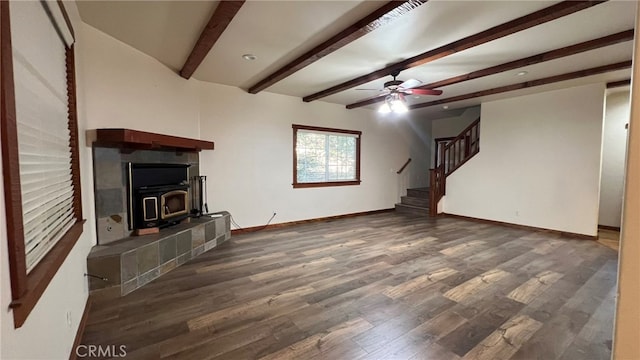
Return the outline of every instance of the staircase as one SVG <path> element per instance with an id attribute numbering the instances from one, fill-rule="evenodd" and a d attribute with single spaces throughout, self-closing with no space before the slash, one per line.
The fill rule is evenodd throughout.
<path id="1" fill-rule="evenodd" d="M 412 189 L 407 189 L 407 196 L 401 196 L 401 203 L 395 204 L 395 210 L 398 212 L 411 214 L 420 215 L 424 216 L 429 214 L 429 194 L 430 196 L 429 188 L 416 188 Z"/>
<path id="2" fill-rule="evenodd" d="M 447 144 L 441 148 L 435 168 L 430 170 L 430 186 L 429 205 L 430 203 L 429 216 L 437 216 L 437 205 L 440 200 L 446 193 L 446 178 L 474 156 L 480 151 L 479 142 L 480 144 L 480 118 L 478 118 Z"/>
<path id="3" fill-rule="evenodd" d="M 437 205 L 441 198 L 445 195 L 446 185 L 446 178 L 479 152 L 479 144 L 480 118 L 478 118 L 459 134 L 440 149 L 437 159 L 436 168 L 430 169 L 429 178 L 429 187 L 423 188 L 419 188 L 407 189 L 407 196 L 401 196 L 401 203 L 395 205 L 395 210 L 402 213 L 406 213 L 424 216 L 437 216 Z M 408 161 L 398 173 L 399 174 L 408 163 Z"/>

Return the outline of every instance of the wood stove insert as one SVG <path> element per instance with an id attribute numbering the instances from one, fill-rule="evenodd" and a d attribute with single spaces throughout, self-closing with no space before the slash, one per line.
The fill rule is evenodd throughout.
<path id="1" fill-rule="evenodd" d="M 189 201 L 188 164 L 152 164 L 128 163 L 129 182 L 128 192 L 129 210 L 129 229 L 139 231 L 147 229 L 157 229 L 178 223 L 189 217 Z"/>

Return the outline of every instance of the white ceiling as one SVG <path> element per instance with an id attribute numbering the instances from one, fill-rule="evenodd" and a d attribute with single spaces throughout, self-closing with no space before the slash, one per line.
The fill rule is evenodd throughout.
<path id="1" fill-rule="evenodd" d="M 83 21 L 153 57 L 174 70 L 180 70 L 218 2 L 198 1 L 93 1 L 84 0 L 76 1 Z"/>
<path id="2" fill-rule="evenodd" d="M 301 97 L 382 68 L 387 65 L 424 52 L 552 5 L 558 1 L 451 1 L 432 0 L 394 21 L 370 33 L 277 83 L 264 91 Z M 243 6 L 194 74 L 195 79 L 246 88 L 337 33 L 382 5 L 379 1 L 341 1 L 319 0 L 289 1 L 249 0 Z M 610 1 L 564 17 L 402 72 L 399 79 L 415 78 L 428 83 L 634 28 L 635 1 Z M 198 37 L 217 5 L 216 1 L 79 1 L 78 5 L 83 21 L 138 49 L 177 71 L 181 68 Z M 444 92 L 440 99 L 632 59 L 633 41 L 628 41 L 603 48 L 441 88 Z M 449 104 L 451 108 L 476 105 L 483 101 L 594 82 L 605 82 L 628 79 L 631 69 Z M 376 91 L 350 89 L 327 97 L 320 100 L 345 105 L 375 95 Z M 380 89 L 390 76 L 356 87 Z M 442 106 L 417 110 L 427 115 L 442 111 Z M 439 97 L 423 96 L 410 102 L 425 102 L 435 100 Z M 258 56 L 254 61 L 243 60 L 241 56 L 248 53 Z M 521 69 L 529 72 L 524 76 L 515 76 Z"/>

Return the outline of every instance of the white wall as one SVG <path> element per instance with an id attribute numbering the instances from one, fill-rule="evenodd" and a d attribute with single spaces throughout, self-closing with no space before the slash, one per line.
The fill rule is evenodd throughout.
<path id="1" fill-rule="evenodd" d="M 432 132 L 433 138 L 437 138 L 455 136 L 459 134 L 463 130 L 471 123 L 477 119 L 481 114 L 481 106 L 473 106 L 475 107 L 470 107 L 464 110 L 462 114 L 458 116 L 432 120 Z"/>
<path id="2" fill-rule="evenodd" d="M 481 118 L 480 153 L 447 178 L 447 193 L 444 203 L 444 211 L 448 213 L 593 236 L 597 234 L 603 106 L 605 88 L 603 83 L 584 86 L 483 103 Z"/>
<path id="3" fill-rule="evenodd" d="M 1 332 L 0 359 L 63 359 L 68 358 L 77 329 L 83 313 L 88 294 L 87 280 L 83 277 L 86 270 L 86 257 L 95 240 L 93 220 L 93 186 L 90 153 L 82 150 L 80 154 L 83 213 L 87 221 L 82 235 L 21 328 L 14 329 L 12 312 L 8 307 L 11 300 L 11 291 L 9 275 L 9 263 L 7 253 L 6 229 L 3 185 L 0 181 L 0 236 L 1 286 L 0 290 Z M 77 51 L 84 45 L 79 38 L 76 48 L 78 86 L 79 133 L 83 134 L 86 127 L 84 123 L 84 92 L 82 78 L 82 53 Z M 79 15 L 74 3 L 64 2 L 77 34 L 80 27 Z M 71 313 L 71 325 L 67 325 L 67 312 Z M 80 136 L 81 150 L 84 145 L 84 138 Z"/>
<path id="4" fill-rule="evenodd" d="M 599 218 L 599 224 L 609 226 L 620 227 L 622 206 L 625 163 L 625 158 L 627 142 L 627 130 L 625 126 L 629 121 L 629 112 L 630 108 L 629 99 L 629 90 L 623 90 L 614 92 L 606 96 L 606 102 L 604 122 L 603 140 L 601 184 Z"/>
<path id="5" fill-rule="evenodd" d="M 404 136 L 404 142 L 410 145 L 409 155 L 412 160 L 406 169 L 400 176 L 401 187 L 400 191 L 400 195 L 406 195 L 403 191 L 407 188 L 414 188 L 427 187 L 429 184 L 429 170 L 431 167 L 431 157 L 432 159 L 431 145 L 433 142 L 433 137 L 431 133 L 431 123 L 426 119 L 416 116 L 410 112 L 406 116 L 408 117 L 406 121 L 401 122 Z"/>
<path id="6" fill-rule="evenodd" d="M 82 52 L 85 59 L 85 78 L 86 88 L 87 128 L 92 129 L 109 127 L 114 128 L 125 128 L 193 138 L 199 137 L 199 117 L 198 84 L 197 80 L 187 81 L 156 60 L 141 52 L 86 24 L 82 24 L 83 47 Z"/>
<path id="7" fill-rule="evenodd" d="M 383 118 L 376 118 L 376 113 L 368 110 L 345 110 L 342 106 L 320 102 L 304 103 L 298 98 L 267 93 L 252 95 L 233 87 L 205 83 L 201 83 L 201 138 L 215 141 L 216 150 L 202 152 L 200 166 L 202 174 L 208 175 L 208 201 L 210 210 L 228 210 L 242 227 L 264 225 L 273 213 L 277 211 L 276 223 L 381 209 L 392 208 L 398 200 L 398 185 L 399 177 L 396 172 L 409 156 L 410 141 L 412 137 L 408 133 L 407 120 Z M 361 150 L 361 185 L 321 188 L 309 188 L 293 189 L 292 184 L 292 127 L 293 123 L 317 126 L 339 128 L 362 131 Z"/>
<path id="8" fill-rule="evenodd" d="M 480 116 L 481 110 L 480 106 L 468 108 L 459 116 L 431 120 L 431 131 L 432 139 L 429 144 L 430 152 L 431 153 L 430 160 L 431 167 L 435 166 L 434 162 L 435 146 L 433 139 L 448 137 L 454 137 L 460 134 L 460 132 L 467 127 Z"/>

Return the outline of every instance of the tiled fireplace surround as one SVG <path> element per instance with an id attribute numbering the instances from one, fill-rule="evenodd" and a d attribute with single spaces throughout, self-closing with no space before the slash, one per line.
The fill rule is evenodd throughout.
<path id="1" fill-rule="evenodd" d="M 94 146 L 93 151 L 94 177 L 96 208 L 96 224 L 98 244 L 92 248 L 87 260 L 87 270 L 89 275 L 89 286 L 93 295 L 110 297 L 125 295 L 202 253 L 215 247 L 230 238 L 230 215 L 226 212 L 219 213 L 217 217 L 204 217 L 191 219 L 191 223 L 183 223 L 163 229 L 157 234 L 138 236 L 132 236 L 128 227 L 126 179 L 127 175 L 126 167 L 129 162 L 144 163 L 190 164 L 189 177 L 199 175 L 199 152 L 179 152 L 168 150 L 140 150 Z"/>

